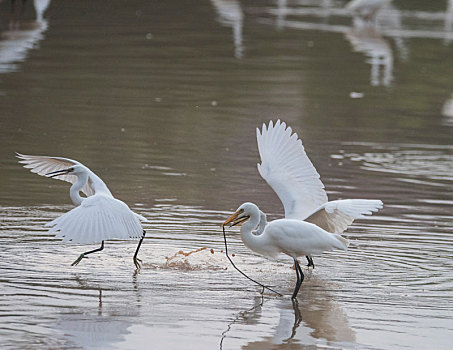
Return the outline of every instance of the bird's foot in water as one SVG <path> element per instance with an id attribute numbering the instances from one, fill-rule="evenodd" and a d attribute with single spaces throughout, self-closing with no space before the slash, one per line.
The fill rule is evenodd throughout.
<path id="1" fill-rule="evenodd" d="M 308 269 L 309 268 L 312 267 L 314 270 L 315 266 L 313 260 L 311 256 L 306 256 L 306 257 L 308 264 L 306 265 Z"/>
<path id="2" fill-rule="evenodd" d="M 137 270 L 140 270 L 141 268 L 141 266 L 142 260 L 134 257 L 134 259 L 133 260 Z"/>
<path id="3" fill-rule="evenodd" d="M 79 264 L 80 261 L 84 258 L 85 258 L 85 255 L 82 253 L 78 258 L 78 259 L 74 261 L 71 265 L 71 266 L 75 266 Z"/>

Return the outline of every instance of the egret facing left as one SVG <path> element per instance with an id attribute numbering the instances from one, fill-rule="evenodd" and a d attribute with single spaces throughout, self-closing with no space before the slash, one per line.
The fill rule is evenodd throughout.
<path id="1" fill-rule="evenodd" d="M 58 157 L 25 155 L 16 153 L 22 164 L 32 172 L 42 176 L 54 178 L 72 183 L 70 190 L 70 198 L 76 207 L 45 225 L 50 228 L 49 232 L 54 233 L 65 242 L 84 244 L 102 242 L 100 248 L 83 253 L 72 263 L 73 267 L 89 254 L 104 250 L 104 240 L 113 239 L 140 239 L 133 258 L 134 263 L 137 269 L 141 268 L 141 260 L 137 258 L 138 253 L 145 235 L 141 222 L 148 221 L 142 216 L 135 213 L 123 202 L 113 197 L 105 183 L 93 172 L 87 167 L 77 161 L 66 158 Z M 80 192 L 84 193 L 86 197 L 81 197 Z"/>

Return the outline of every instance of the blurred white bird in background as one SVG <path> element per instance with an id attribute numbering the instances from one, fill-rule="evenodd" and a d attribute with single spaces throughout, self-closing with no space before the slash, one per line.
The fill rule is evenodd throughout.
<path id="1" fill-rule="evenodd" d="M 368 58 L 367 63 L 371 65 L 370 76 L 370 84 L 373 86 L 391 86 L 393 79 L 393 74 L 394 58 L 392 48 L 389 42 L 376 30 L 370 27 L 366 28 L 353 28 L 349 31 L 345 33 L 345 37 L 352 45 L 354 51 L 364 53 Z"/>
<path id="2" fill-rule="evenodd" d="M 340 235 L 355 220 L 380 209 L 383 205 L 380 200 L 352 199 L 329 201 L 319 175 L 305 152 L 302 142 L 289 126 L 279 120 L 275 124 L 271 121 L 268 127 L 264 124 L 261 132 L 257 127 L 257 139 L 261 162 L 258 166 L 259 173 L 277 194 L 285 209 L 285 219 L 275 220 L 269 223 L 263 222 L 262 213 L 254 203 L 245 203 L 240 206 L 235 213 L 226 220 L 222 225 L 241 225 L 241 238 L 245 245 L 250 249 L 264 256 L 274 257 L 280 253 L 284 253 L 294 259 L 297 281 L 292 297 L 296 298 L 304 277 L 303 273 L 297 258 L 306 255 L 309 265 L 314 267 L 311 255 L 334 249 L 346 250 L 348 246 L 348 241 Z M 253 230 L 258 228 L 259 232 L 254 234 Z"/>
<path id="3" fill-rule="evenodd" d="M 49 233 L 55 233 L 57 238 L 62 238 L 64 242 L 83 244 L 102 242 L 100 248 L 81 254 L 78 259 L 73 262 L 72 266 L 76 265 L 89 254 L 103 250 L 104 246 L 104 240 L 113 239 L 140 239 L 133 258 L 136 268 L 140 269 L 140 260 L 137 256 L 145 234 L 140 221 L 147 221 L 144 217 L 135 213 L 122 201 L 115 199 L 104 182 L 86 166 L 74 160 L 58 157 L 24 155 L 16 153 L 22 164 L 32 172 L 42 176 L 50 177 L 72 183 L 70 190 L 70 197 L 76 207 L 68 212 L 45 225 L 50 228 Z M 88 197 L 81 197 L 80 192 L 81 191 Z"/>
<path id="4" fill-rule="evenodd" d="M 38 43 L 45 38 L 44 34 L 48 27 L 48 22 L 43 16 L 50 3 L 50 0 L 34 0 L 34 4 L 36 15 L 36 20 L 30 21 L 25 21 L 18 17 L 13 16 L 9 24 L 9 29 L 0 33 L 0 73 L 7 73 L 19 70 L 18 62 L 24 62 L 27 58 L 30 50 L 35 49 L 39 47 Z M 12 15 L 14 15 L 15 9 L 14 1 L 12 1 Z M 25 3 L 25 0 L 22 0 L 22 7 Z M 21 12 L 23 12 L 23 6 Z"/>
<path id="5" fill-rule="evenodd" d="M 370 21 L 374 19 L 376 15 L 381 9 L 390 4 L 391 0 L 352 0 L 346 4 L 345 9 L 351 11 L 354 15 L 359 17 L 365 20 Z"/>
<path id="6" fill-rule="evenodd" d="M 243 20 L 244 16 L 240 2 L 236 0 L 211 0 L 219 16 L 218 20 L 222 25 L 233 28 L 233 41 L 235 50 L 234 56 L 239 59 L 243 57 L 244 49 L 242 36 Z"/>

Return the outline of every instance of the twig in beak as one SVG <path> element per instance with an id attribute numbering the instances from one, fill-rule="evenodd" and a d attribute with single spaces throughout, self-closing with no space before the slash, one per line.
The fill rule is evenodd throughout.
<path id="1" fill-rule="evenodd" d="M 238 271 L 245 277 L 256 284 L 257 284 L 263 288 L 263 293 L 264 291 L 264 289 L 266 289 L 280 296 L 284 296 L 282 294 L 264 285 L 249 277 L 244 273 L 235 265 L 230 257 L 229 258 L 228 252 L 226 236 L 225 230 L 225 226 L 222 226 L 223 230 L 224 239 L 225 245 L 225 252 L 227 257 L 235 269 Z"/>

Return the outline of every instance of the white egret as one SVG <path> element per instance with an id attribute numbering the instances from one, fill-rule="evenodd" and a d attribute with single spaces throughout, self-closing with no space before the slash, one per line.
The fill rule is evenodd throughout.
<path id="1" fill-rule="evenodd" d="M 292 299 L 296 298 L 304 277 L 302 270 L 297 259 L 301 256 L 306 256 L 310 266 L 314 266 L 311 256 L 332 249 L 339 249 L 346 250 L 348 246 L 348 241 L 340 235 L 355 220 L 380 209 L 383 205 L 380 200 L 352 199 L 329 201 L 319 175 L 305 152 L 302 142 L 290 127 L 286 127 L 285 123 L 278 120 L 275 124 L 271 121 L 268 127 L 264 124 L 261 132 L 257 127 L 257 139 L 261 162 L 258 166 L 259 173 L 276 193 L 283 204 L 285 211 L 285 218 L 267 223 L 265 216 L 254 203 L 245 203 L 240 206 L 235 213 L 226 220 L 222 225 L 241 225 L 241 237 L 244 244 L 250 249 L 264 256 L 274 257 L 281 252 L 293 258 L 296 272 L 297 280 Z M 253 233 L 256 228 L 257 232 Z"/>
<path id="2" fill-rule="evenodd" d="M 136 268 L 140 269 L 141 260 L 136 258 L 145 235 L 145 231 L 141 225 L 141 221 L 147 221 L 144 217 L 135 213 L 123 202 L 114 198 L 107 186 L 99 177 L 88 168 L 79 162 L 74 160 L 58 157 L 24 155 L 16 153 L 22 164 L 32 172 L 42 176 L 50 177 L 72 183 L 70 190 L 70 197 L 76 207 L 68 212 L 45 225 L 50 228 L 49 232 L 54 233 L 65 242 L 81 244 L 95 243 L 101 241 L 101 247 L 81 254 L 72 264 L 73 267 L 89 254 L 103 250 L 104 246 L 104 240 L 113 239 L 140 239 L 133 258 Z M 80 192 L 81 191 L 88 197 L 81 197 Z"/>

